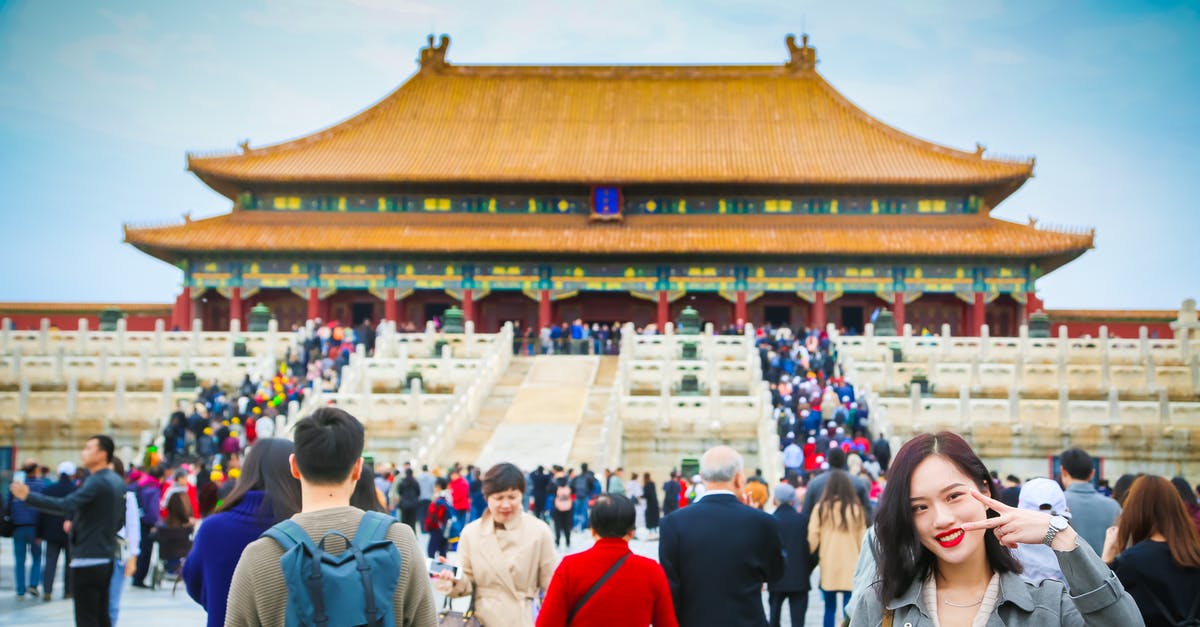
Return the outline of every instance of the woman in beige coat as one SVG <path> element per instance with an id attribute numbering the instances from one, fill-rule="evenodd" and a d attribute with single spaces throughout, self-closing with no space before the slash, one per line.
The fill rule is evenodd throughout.
<path id="1" fill-rule="evenodd" d="M 808 529 L 808 540 L 811 552 L 819 554 L 820 570 L 820 584 L 824 597 L 824 627 L 833 627 L 837 611 L 837 592 L 843 593 L 842 607 L 843 611 L 851 596 L 854 572 L 866 527 L 866 513 L 857 495 L 850 477 L 845 471 L 832 470 L 821 497 L 811 513 Z"/>
<path id="2" fill-rule="evenodd" d="M 460 572 L 457 579 L 448 570 L 438 573 L 439 591 L 455 598 L 474 594 L 475 616 L 484 627 L 534 627 L 534 608 L 548 587 L 557 564 L 552 533 L 545 522 L 523 511 L 524 475 L 516 466 L 502 462 L 489 469 L 482 479 L 482 490 L 487 502 L 487 509 L 481 518 L 468 524 L 462 531 L 458 549 Z"/>

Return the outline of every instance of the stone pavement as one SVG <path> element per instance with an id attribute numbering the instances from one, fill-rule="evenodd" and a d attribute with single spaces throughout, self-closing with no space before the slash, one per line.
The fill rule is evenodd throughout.
<path id="1" fill-rule="evenodd" d="M 35 627 L 68 626 L 73 625 L 73 602 L 61 598 L 61 573 L 57 582 L 54 600 L 47 602 L 27 598 L 16 599 L 14 587 L 14 565 L 11 539 L 0 541 L 0 625 L 7 626 Z M 167 624 L 180 627 L 204 625 L 206 619 L 205 612 L 189 598 L 181 583 L 177 591 L 172 592 L 169 584 L 157 590 L 139 589 L 127 586 L 123 594 L 119 619 L 120 625 L 144 625 Z M 808 611 L 804 625 L 820 626 L 823 615 L 823 604 L 820 593 L 816 588 L 817 579 L 814 572 L 814 590 L 810 595 Z M 657 559 L 658 541 L 634 540 L 630 546 L 636 554 Z M 592 545 L 591 534 L 573 534 L 571 551 L 560 551 L 560 555 L 584 550 Z M 468 599 L 455 599 L 454 606 L 464 610 Z M 783 625 L 791 625 L 788 611 L 785 605 Z M 423 548 L 427 542 L 423 533 L 419 541 Z M 439 608 L 443 599 L 435 593 Z M 764 606 L 767 597 L 763 594 Z"/>

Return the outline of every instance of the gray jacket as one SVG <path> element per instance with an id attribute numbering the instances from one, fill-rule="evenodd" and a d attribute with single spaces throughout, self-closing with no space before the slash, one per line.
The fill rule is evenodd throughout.
<path id="1" fill-rule="evenodd" d="M 1096 553 L 1102 552 L 1107 528 L 1115 524 L 1121 512 L 1121 508 L 1114 499 L 1105 496 L 1097 491 L 1088 483 L 1073 483 L 1063 492 L 1071 515 L 1070 524 L 1080 537 L 1089 544 Z"/>
<path id="2" fill-rule="evenodd" d="M 1084 592 L 1078 595 L 1071 595 L 1061 581 L 1047 580 L 1034 584 L 1026 582 L 1017 573 L 1003 573 L 1000 578 L 1000 594 L 995 608 L 987 623 L 988 627 L 1010 627 L 1081 626 L 1144 627 L 1143 618 L 1135 602 L 1112 572 L 1086 543 L 1080 542 L 1076 549 L 1068 552 L 1055 552 L 1070 589 Z M 922 598 L 922 581 L 916 581 L 898 598 L 886 603 L 886 609 L 894 610 L 893 626 L 898 627 L 932 627 L 933 623 L 926 612 Z M 857 604 L 851 615 L 851 627 L 876 627 L 881 625 L 885 608 L 879 599 L 879 582 L 857 598 Z"/>
<path id="3" fill-rule="evenodd" d="M 125 487 L 122 479 L 109 469 L 104 468 L 86 478 L 80 488 L 63 497 L 55 497 L 31 492 L 26 499 L 27 504 L 36 509 L 65 516 L 73 520 L 71 558 L 113 558 L 118 555 L 116 534 L 125 524 Z"/>

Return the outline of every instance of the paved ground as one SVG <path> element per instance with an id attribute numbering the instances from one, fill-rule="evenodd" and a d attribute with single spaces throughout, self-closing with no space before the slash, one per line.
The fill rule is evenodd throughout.
<path id="1" fill-rule="evenodd" d="M 12 542 L 5 538 L 0 545 L 0 625 L 43 627 L 73 625 L 73 607 L 71 601 L 61 599 L 61 574 L 56 585 L 55 599 L 49 602 L 15 598 Z M 182 586 L 174 594 L 170 588 L 155 590 L 138 589 L 127 586 L 123 594 L 119 619 L 120 625 L 154 625 L 167 624 L 181 627 L 205 624 L 205 612 L 188 597 Z M 810 593 L 809 608 L 805 623 L 810 626 L 821 625 L 823 607 L 820 591 Z M 657 559 L 658 542 L 654 541 L 636 540 L 630 544 L 635 553 Z M 592 544 L 591 536 L 576 533 L 572 541 L 572 553 L 587 549 Z M 790 625 L 787 609 L 785 607 L 783 625 Z M 467 599 L 460 599 L 454 605 L 465 605 Z M 421 537 L 421 545 L 425 545 L 425 538 Z M 439 608 L 442 600 L 438 597 Z"/>

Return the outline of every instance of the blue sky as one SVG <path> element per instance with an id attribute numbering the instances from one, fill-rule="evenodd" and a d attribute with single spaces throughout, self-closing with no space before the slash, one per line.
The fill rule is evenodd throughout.
<path id="1" fill-rule="evenodd" d="M 1031 214 L 1046 224 L 1096 227 L 1096 249 L 1039 282 L 1047 307 L 1176 308 L 1185 297 L 1200 297 L 1200 266 L 1193 248 L 1200 239 L 1200 209 L 1193 200 L 1200 142 L 1200 4 L 1189 2 L 1052 1 L 776 2 L 654 1 L 429 2 L 298 0 L 175 2 L 0 1 L 0 212 L 7 238 L 0 250 L 0 300 L 170 302 L 178 291 L 182 273 L 121 243 L 121 224 L 163 223 L 227 212 L 230 204 L 184 170 L 184 152 L 234 148 L 244 138 L 256 146 L 310 133 L 354 114 L 382 97 L 410 76 L 427 32 L 451 34 L 451 63 L 780 63 L 787 57 L 784 34 L 808 31 L 820 57 L 819 71 L 848 97 L 878 118 L 909 133 L 962 149 L 981 141 L 992 154 L 1037 156 L 1036 176 L 995 212 L 1023 223 Z"/>

